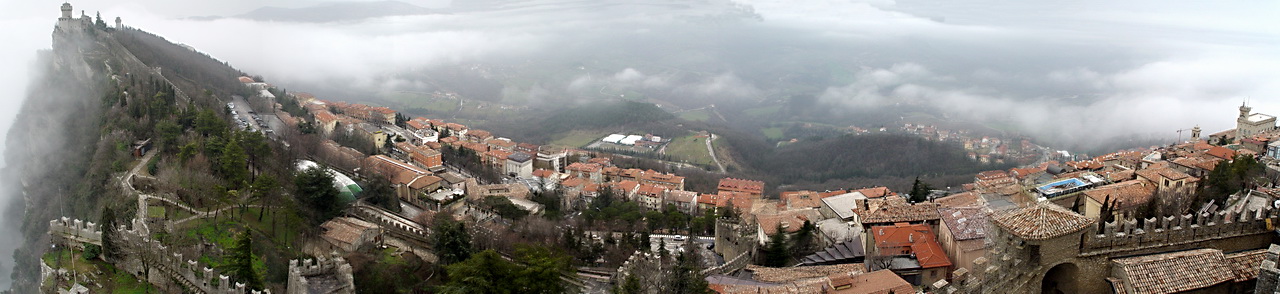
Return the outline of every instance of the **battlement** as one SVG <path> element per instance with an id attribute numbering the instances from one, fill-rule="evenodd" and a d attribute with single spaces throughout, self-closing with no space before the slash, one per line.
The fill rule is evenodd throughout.
<path id="1" fill-rule="evenodd" d="M 1127 251 L 1149 247 L 1158 247 L 1217 239 L 1264 233 L 1271 233 L 1270 222 L 1277 217 L 1275 209 L 1268 207 L 1260 210 L 1251 210 L 1238 214 L 1222 212 L 1147 218 L 1141 222 L 1132 218 L 1105 223 L 1100 230 L 1096 225 L 1081 244 L 1082 254 L 1097 254 L 1123 250 Z"/>
<path id="2" fill-rule="evenodd" d="M 351 266 L 341 257 L 334 253 L 332 257 L 327 259 L 322 257 L 316 259 L 290 260 L 287 294 L 302 294 L 309 293 L 309 289 L 318 288 L 326 293 L 354 293 L 354 283 Z M 312 279 L 320 279 L 324 281 L 316 281 L 315 285 L 312 285 Z"/>
<path id="3" fill-rule="evenodd" d="M 64 240 L 97 245 L 102 245 L 102 232 L 95 223 L 84 221 L 77 219 L 70 219 L 65 217 L 49 221 L 48 233 L 56 237 L 60 237 Z M 63 245 L 73 245 L 68 243 L 61 244 Z"/>
<path id="4" fill-rule="evenodd" d="M 135 223 L 133 230 L 121 224 L 117 229 L 122 255 L 117 264 L 146 264 L 169 275 L 185 287 L 198 289 L 205 293 L 236 293 L 269 294 L 270 290 L 249 290 L 245 284 L 232 282 L 229 277 L 218 272 L 212 268 L 195 260 L 186 259 L 183 254 L 175 252 L 157 240 L 151 239 L 146 229 Z M 48 231 L 51 235 L 61 237 L 65 242 L 102 245 L 102 232 L 95 223 L 62 217 L 51 221 Z"/>

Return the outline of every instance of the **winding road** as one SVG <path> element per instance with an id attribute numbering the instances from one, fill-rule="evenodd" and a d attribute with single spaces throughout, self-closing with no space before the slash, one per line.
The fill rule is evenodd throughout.
<path id="1" fill-rule="evenodd" d="M 719 160 L 715 153 L 712 143 L 717 137 L 713 132 L 705 142 L 709 154 L 712 158 L 721 173 L 725 173 L 727 172 L 725 168 Z"/>

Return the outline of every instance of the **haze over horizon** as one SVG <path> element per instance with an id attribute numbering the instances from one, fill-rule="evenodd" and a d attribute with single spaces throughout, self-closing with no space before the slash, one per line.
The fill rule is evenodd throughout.
<path id="1" fill-rule="evenodd" d="M 706 103 L 758 102 L 805 91 L 817 97 L 820 105 L 835 113 L 853 115 L 868 109 L 906 104 L 973 121 L 996 121 L 1013 125 L 1040 138 L 1053 137 L 1086 145 L 1134 135 L 1173 139 L 1175 130 L 1200 125 L 1207 134 L 1234 127 L 1235 108 L 1246 98 L 1257 112 L 1280 115 L 1280 22 L 1280 3 L 1235 1 L 1172 3 L 1161 1 L 1008 2 L 984 0 L 808 1 L 803 4 L 778 0 L 634 1 L 507 1 L 484 8 L 447 10 L 443 13 L 315 23 L 257 21 L 234 18 L 199 20 L 190 17 L 240 15 L 265 6 L 306 7 L 319 2 L 297 0 L 192 2 L 91 0 L 72 3 L 77 11 L 101 12 L 105 20 L 121 16 L 126 24 L 183 43 L 286 88 L 303 90 L 337 84 L 358 95 L 372 95 L 388 89 L 424 89 L 413 73 L 438 68 L 510 68 L 534 63 L 564 66 L 555 76 L 502 90 L 514 100 L 536 103 L 549 95 L 582 95 L 603 86 L 642 90 L 660 89 Z M 7 130 L 26 92 L 36 51 L 48 48 L 58 8 L 55 2 L 16 2 L 0 13 L 1 36 L 10 42 L 0 50 L 0 98 L 9 106 L 0 110 L 0 129 Z M 7 288 L 12 247 L 0 241 L 0 288 Z M 447 8 L 447 1 L 404 1 L 427 8 Z M 17 224 L 3 224 L 0 233 L 8 235 Z M 362 97 L 325 97 L 338 100 L 358 100 Z M 833 78 L 810 78 L 819 73 Z"/>

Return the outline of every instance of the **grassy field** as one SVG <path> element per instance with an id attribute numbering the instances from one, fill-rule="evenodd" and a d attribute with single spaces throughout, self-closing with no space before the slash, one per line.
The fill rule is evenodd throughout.
<path id="1" fill-rule="evenodd" d="M 715 164 L 707 151 L 705 141 L 708 138 L 700 138 L 693 135 L 681 137 L 672 140 L 666 148 L 666 153 L 678 159 L 687 161 L 694 164 L 707 165 Z"/>
<path id="2" fill-rule="evenodd" d="M 584 146 L 607 135 L 606 133 L 598 131 L 576 130 L 567 133 L 562 137 L 549 143 L 552 145 L 573 147 L 576 148 Z"/>
<path id="3" fill-rule="evenodd" d="M 701 109 L 699 110 L 695 110 L 679 113 L 679 117 L 686 120 L 695 121 L 706 121 L 710 119 L 710 114 L 708 114 L 706 110 Z"/>
<path id="4" fill-rule="evenodd" d="M 764 117 L 773 115 L 780 111 L 782 106 L 778 105 L 773 106 L 760 107 L 748 109 L 743 111 L 745 115 L 756 117 Z"/>
<path id="5" fill-rule="evenodd" d="M 761 131 L 768 139 L 775 140 L 780 140 L 784 138 L 784 129 L 780 127 L 771 127 L 769 128 L 762 128 Z"/>

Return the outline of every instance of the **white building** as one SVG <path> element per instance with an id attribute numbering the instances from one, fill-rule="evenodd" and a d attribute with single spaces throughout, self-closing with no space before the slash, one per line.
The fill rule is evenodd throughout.
<path id="1" fill-rule="evenodd" d="M 1237 120 L 1236 136 L 1237 140 L 1264 132 L 1276 129 L 1276 116 L 1259 113 L 1251 113 L 1251 107 L 1242 104 L 1239 109 L 1239 116 Z"/>

